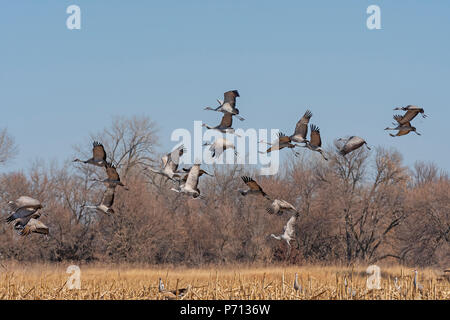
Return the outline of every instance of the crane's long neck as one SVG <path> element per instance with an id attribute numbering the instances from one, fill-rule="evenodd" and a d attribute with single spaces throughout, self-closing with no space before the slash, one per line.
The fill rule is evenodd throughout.
<path id="1" fill-rule="evenodd" d="M 161 170 L 152 168 L 153 167 L 148 167 L 149 170 L 155 173 L 157 173 L 161 174 L 163 172 Z"/>
<path id="2" fill-rule="evenodd" d="M 272 237 L 278 240 L 281 240 L 281 237 L 279 236 L 277 236 L 273 234 L 271 234 L 271 238 Z"/>
<path id="3" fill-rule="evenodd" d="M 325 155 L 322 149 L 320 149 L 318 150 L 320 154 L 321 154 L 324 159 L 324 160 L 328 161 L 328 159 Z"/>
<path id="4" fill-rule="evenodd" d="M 97 209 L 97 206 L 89 205 L 84 205 L 81 207 L 86 208 L 93 209 Z"/>

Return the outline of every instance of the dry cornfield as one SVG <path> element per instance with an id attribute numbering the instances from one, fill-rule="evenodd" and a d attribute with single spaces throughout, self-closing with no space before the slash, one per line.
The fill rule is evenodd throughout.
<path id="1" fill-rule="evenodd" d="M 68 289 L 68 280 L 71 274 L 66 273 L 68 265 L 21 265 L 10 266 L 2 265 L 0 276 L 0 299 L 155 299 L 162 299 L 166 297 L 158 291 L 158 279 L 162 278 L 166 289 L 174 290 L 190 286 L 190 290 L 182 299 L 192 300 L 219 299 L 234 299 L 251 300 L 266 299 L 270 300 L 339 299 L 430 299 L 437 300 L 450 299 L 450 282 L 436 270 L 430 269 L 419 270 L 419 283 L 423 287 L 415 289 L 413 283 L 414 273 L 411 268 L 399 267 L 391 267 L 381 268 L 380 281 L 380 289 L 367 290 L 367 280 L 370 276 L 363 267 L 350 268 L 309 266 L 289 267 L 219 267 L 192 269 L 184 268 L 119 266 L 115 267 L 80 265 L 81 289 Z M 299 290 L 293 288 L 294 276 L 296 272 L 298 276 Z"/>

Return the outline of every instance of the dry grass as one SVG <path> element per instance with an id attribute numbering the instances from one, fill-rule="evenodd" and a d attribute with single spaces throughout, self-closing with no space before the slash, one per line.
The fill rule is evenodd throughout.
<path id="1" fill-rule="evenodd" d="M 200 269 L 122 266 L 115 267 L 89 266 L 81 266 L 81 289 L 67 289 L 66 283 L 69 276 L 66 272 L 67 265 L 32 265 L 22 266 L 15 264 L 4 265 L 0 267 L 0 299 L 161 299 L 165 297 L 157 290 L 158 278 L 161 277 L 167 289 L 173 290 L 191 285 L 191 289 L 184 299 L 252 299 L 286 299 L 427 299 L 450 299 L 450 283 L 441 277 L 436 270 L 429 269 L 419 270 L 419 283 L 423 286 L 423 290 L 414 290 L 412 269 L 399 267 L 381 267 L 381 290 L 366 290 L 367 276 L 365 267 L 356 268 L 307 266 L 295 267 L 246 267 L 208 268 Z M 294 273 L 298 273 L 301 290 L 297 291 L 293 289 Z M 398 278 L 399 290 L 394 284 L 394 277 Z"/>

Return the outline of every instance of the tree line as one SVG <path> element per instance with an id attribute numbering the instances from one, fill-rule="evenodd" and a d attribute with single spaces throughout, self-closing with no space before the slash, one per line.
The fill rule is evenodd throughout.
<path id="1" fill-rule="evenodd" d="M 40 200 L 44 205 L 42 219 L 51 231 L 48 238 L 37 235 L 22 238 L 14 232 L 12 225 L 0 223 L 0 259 L 36 262 L 52 262 L 73 261 L 115 263 L 181 264 L 191 266 L 211 264 L 256 263 L 262 264 L 278 262 L 293 264 L 311 263 L 328 264 L 377 263 L 381 261 L 400 263 L 408 265 L 448 267 L 450 260 L 450 183 L 448 174 L 431 163 L 417 162 L 411 169 L 403 164 L 401 154 L 394 150 L 378 147 L 371 151 L 361 148 L 343 158 L 334 146 L 327 149 L 329 161 L 322 161 L 314 155 L 304 153 L 299 157 L 291 157 L 284 162 L 279 174 L 272 176 L 256 176 L 253 168 L 240 165 L 211 165 L 204 168 L 215 177 L 201 177 L 199 186 L 205 199 L 190 199 L 169 190 L 173 183 L 158 175 L 149 174 L 144 167 L 159 165 L 157 125 L 147 117 L 116 117 L 108 127 L 86 139 L 84 143 L 73 149 L 75 154 L 90 157 L 92 140 L 101 141 L 129 190 L 117 190 L 113 216 L 108 216 L 82 207 L 83 204 L 99 204 L 103 190 L 102 184 L 91 180 L 103 176 L 103 170 L 92 166 L 72 163 L 70 159 L 62 164 L 35 162 L 27 173 L 15 170 L 0 175 L 0 216 L 7 217 L 7 202 L 22 195 L 28 195 Z M 290 256 L 286 255 L 286 244 L 272 239 L 267 235 L 281 231 L 289 216 L 269 215 L 265 210 L 265 203 L 257 197 L 242 197 L 237 190 L 243 187 L 241 175 L 252 175 L 272 198 L 283 199 L 295 205 L 300 212 Z M 13 158 L 18 149 L 9 133 L 4 129 L 0 134 L 0 165 Z"/>

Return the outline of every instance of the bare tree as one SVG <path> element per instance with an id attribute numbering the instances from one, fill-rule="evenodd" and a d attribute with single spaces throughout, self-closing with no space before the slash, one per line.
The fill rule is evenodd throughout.
<path id="1" fill-rule="evenodd" d="M 101 140 L 104 145 L 111 160 L 117 167 L 121 169 L 121 175 L 126 176 L 132 168 L 141 165 L 147 165 L 154 161 L 152 157 L 154 149 L 157 144 L 157 131 L 156 124 L 147 117 L 143 116 L 142 117 L 134 116 L 130 118 L 120 117 L 114 117 L 111 127 L 106 128 L 100 133 L 96 135 L 96 138 Z"/>
<path id="2" fill-rule="evenodd" d="M 15 157 L 16 154 L 18 149 L 14 141 L 14 138 L 9 135 L 6 128 L 0 131 L 0 164 L 3 164 Z"/>
<path id="3" fill-rule="evenodd" d="M 367 151 L 361 148 L 344 158 L 336 152 L 333 156 L 331 163 L 335 177 L 325 177 L 326 181 L 330 182 L 330 195 L 328 202 L 335 198 L 329 211 L 336 211 L 342 218 L 341 223 L 343 227 L 342 233 L 346 259 L 348 263 L 358 260 L 369 261 L 377 260 L 381 258 L 377 253 L 381 246 L 385 244 L 389 234 L 400 224 L 405 217 L 405 211 L 403 206 L 408 178 L 406 168 L 401 165 L 401 155 L 378 147 L 374 160 L 375 164 L 373 170 L 368 170 L 367 166 L 369 159 Z M 342 210 L 340 215 L 338 210 Z"/>
<path id="4" fill-rule="evenodd" d="M 436 181 L 439 177 L 439 170 L 437 166 L 433 163 L 427 163 L 420 161 L 416 161 L 418 162 L 415 162 L 412 175 L 414 184 L 417 186 L 418 185 L 423 185 L 423 184 Z"/>
<path id="5" fill-rule="evenodd" d="M 448 179 L 444 179 L 434 182 L 429 182 L 415 187 L 411 189 L 407 200 L 409 214 L 396 237 L 399 239 L 399 255 L 403 261 L 416 265 L 423 266 L 435 265 L 443 267 L 447 267 L 450 257 L 450 183 Z"/>

